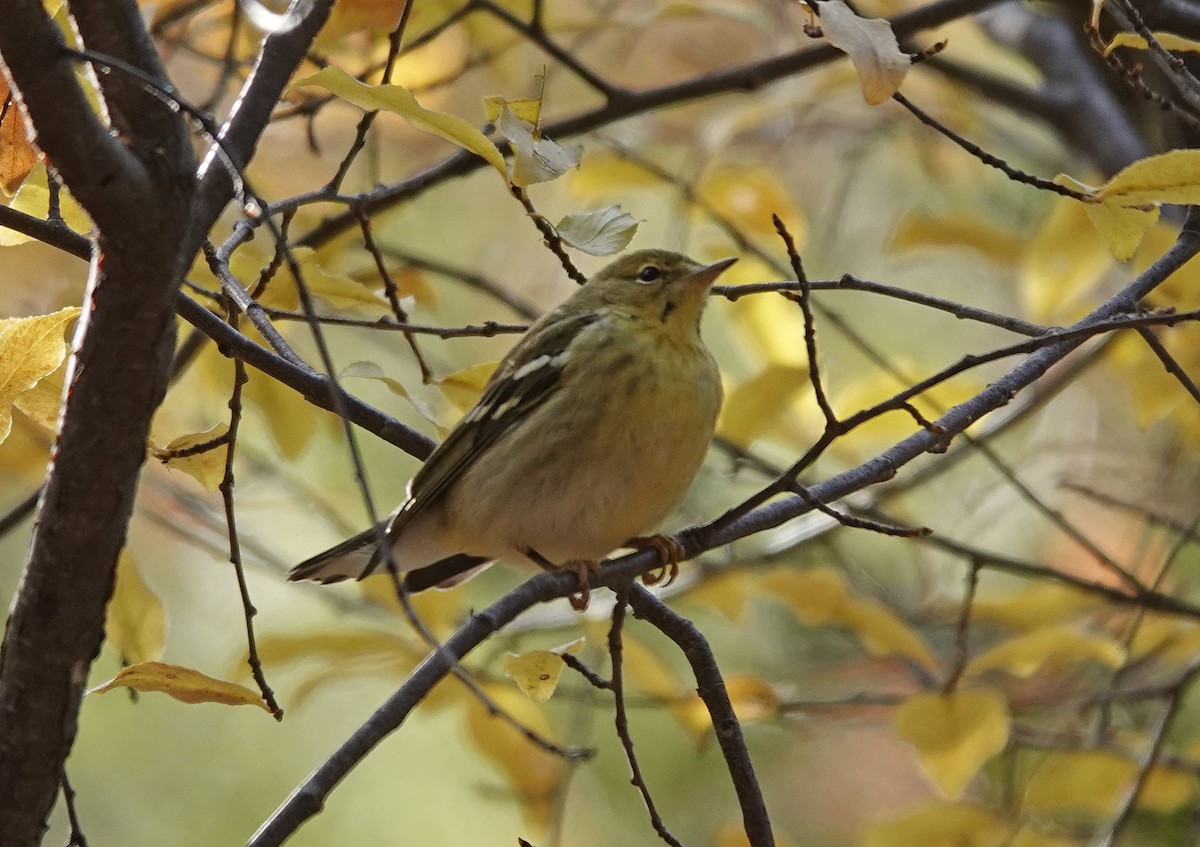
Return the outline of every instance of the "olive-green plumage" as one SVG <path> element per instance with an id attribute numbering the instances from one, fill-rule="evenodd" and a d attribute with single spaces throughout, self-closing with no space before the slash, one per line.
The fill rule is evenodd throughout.
<path id="1" fill-rule="evenodd" d="M 680 502 L 699 468 L 713 433 L 722 395 L 718 369 L 700 337 L 700 319 L 712 282 L 733 260 L 703 266 L 678 253 L 646 249 L 621 258 L 602 269 L 565 302 L 538 320 L 500 363 L 475 407 L 459 422 L 410 483 L 409 497 L 387 524 L 395 562 L 414 588 L 457 582 L 488 561 L 538 559 L 560 565 L 597 561 L 629 540 L 654 530 Z M 330 581 L 364 576 L 382 566 L 373 529 L 295 567 L 288 578 Z"/>

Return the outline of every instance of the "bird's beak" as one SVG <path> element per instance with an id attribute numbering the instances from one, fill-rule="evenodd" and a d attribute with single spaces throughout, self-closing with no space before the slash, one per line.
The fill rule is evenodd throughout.
<path id="1" fill-rule="evenodd" d="M 729 268 L 737 261 L 737 257 L 729 257 L 698 268 L 683 280 L 687 285 L 711 285 L 719 275 Z"/>

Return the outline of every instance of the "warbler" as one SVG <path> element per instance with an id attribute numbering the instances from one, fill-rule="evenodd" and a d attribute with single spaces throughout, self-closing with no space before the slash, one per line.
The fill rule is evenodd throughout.
<path id="1" fill-rule="evenodd" d="M 659 536 L 647 537 L 680 503 L 700 467 L 713 434 L 722 399 L 719 371 L 700 334 L 700 322 L 711 284 L 735 259 L 703 265 L 672 251 L 644 250 L 619 258 L 594 275 L 566 301 L 534 323 L 500 363 L 475 404 L 434 451 L 409 484 L 408 498 L 385 524 L 395 564 L 410 591 L 455 585 L 496 559 L 531 560 L 544 568 L 567 567 L 579 574 L 580 592 L 571 601 L 578 608 L 587 604 L 588 577 L 603 557 L 620 547 L 654 546 L 673 576 L 683 552 L 675 541 Z M 374 527 L 294 567 L 287 579 L 330 582 L 363 577 L 388 565 L 377 547 L 379 534 Z"/>

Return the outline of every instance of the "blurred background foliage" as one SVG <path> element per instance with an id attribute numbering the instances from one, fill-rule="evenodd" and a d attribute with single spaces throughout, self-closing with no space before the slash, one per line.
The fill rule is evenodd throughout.
<path id="1" fill-rule="evenodd" d="M 966 616 L 971 557 L 938 546 L 846 528 L 812 515 L 688 563 L 670 602 L 710 637 L 728 680 L 782 845 L 1063 847 L 1104 836 L 1131 785 L 1142 792 L 1121 844 L 1195 844 L 1200 713 L 1182 693 L 1159 766 L 1138 778 L 1162 699 L 1194 662 L 1200 631 L 1193 619 L 1138 612 L 1053 582 L 982 569 Z M 1051 326 L 1076 320 L 1164 252 L 1178 226 L 1168 214 L 1129 264 L 1114 262 L 1077 203 L 1012 182 L 890 103 L 868 107 L 849 63 L 838 59 L 751 93 L 714 95 L 611 123 L 584 137 L 582 166 L 529 192 L 547 219 L 615 204 L 641 221 L 631 248 L 670 247 L 707 260 L 738 254 L 728 285 L 787 279 L 786 255 L 770 220 L 778 214 L 798 241 L 811 280 L 851 275 Z M 427 651 L 404 623 L 386 580 L 326 589 L 283 582 L 287 567 L 368 524 L 338 422 L 267 376 L 251 371 L 237 461 L 237 507 L 265 671 L 287 713 L 280 725 L 259 710 L 114 691 L 86 696 L 69 771 L 85 833 L 93 844 L 241 844 L 287 793 L 377 707 Z M 989 441 L 995 461 L 969 449 L 953 465 L 932 454 L 863 506 L 948 539 L 1111 586 L 1114 576 L 1062 528 L 1067 523 L 1126 570 L 1183 598 L 1196 596 L 1196 406 L 1135 337 L 1088 349 L 1051 397 Z M 466 662 L 497 702 L 549 738 L 599 751 L 582 765 L 554 759 L 496 720 L 458 683 L 450 679 L 338 789 L 292 844 L 342 844 L 617 845 L 654 842 L 611 725 L 612 701 L 568 670 L 547 703 L 527 699 L 503 672 L 503 656 L 586 638 L 578 657 L 604 673 L 607 608 L 601 598 L 585 616 L 559 605 L 533 610 Z M 158 659 L 249 686 L 242 610 L 228 557 L 213 452 L 192 468 L 147 463 L 95 685 L 130 663 Z M 572 285 L 497 175 L 480 169 L 373 216 L 374 229 L 414 322 L 447 326 L 523 322 L 566 296 Z M 728 387 L 720 437 L 674 527 L 715 517 L 770 481 L 738 451 L 786 467 L 820 436 L 823 420 L 811 394 L 800 310 L 775 294 L 713 299 L 704 326 Z M 546 31 L 611 83 L 641 90 L 786 52 L 809 44 L 802 7 L 778 2 L 573 0 L 545 5 Z M 943 40 L 951 73 L 932 62 L 909 73 L 903 92 L 943 123 L 1022 170 L 1101 183 L 1115 169 L 1097 153 L 973 79 L 1037 87 L 1047 69 L 998 33 L 1010 19 L 1035 29 L 1063 25 L 1071 11 L 1001 5 L 984 24 L 963 17 L 920 36 L 912 48 Z M 731 785 L 684 661 L 660 634 L 632 620 L 626 631 L 632 731 L 650 788 L 668 825 L 686 844 L 744 845 Z M 426 107 L 484 124 L 483 97 L 543 97 L 543 123 L 600 104 L 597 93 L 487 9 L 463 16 L 459 2 L 416 0 L 404 41 L 438 33 L 400 59 L 395 76 Z M 814 293 L 824 381 L 836 411 L 847 416 L 972 353 L 1020 339 L 1003 330 L 876 294 L 836 289 Z M 417 340 L 435 378 L 430 381 L 398 332 L 328 325 L 336 360 L 350 391 L 436 439 L 463 411 L 513 336 Z M 143 9 L 183 97 L 223 113 L 260 39 L 229 2 L 170 0 Z M 247 174 L 268 201 L 320 189 L 345 155 L 361 112 L 310 87 L 291 89 Z M 33 241 L 3 246 L 0 315 L 42 315 L 81 302 L 85 264 Z M 357 227 L 301 255 L 326 313 L 374 320 L 390 313 Z M 302 74 L 329 63 L 375 81 L 400 9 L 396 0 L 341 0 Z M 170 392 L 151 437 L 160 447 L 227 422 L 232 364 L 208 345 Z M 347 193 L 403 179 L 454 152 L 448 142 L 383 113 L 347 177 Z M 14 505 L 41 483 L 51 439 L 44 420 L 18 410 L 0 453 L 3 504 Z M 439 637 L 523 578 L 520 570 L 499 566 L 461 587 L 414 598 L 423 618 Z M 809 476 L 814 481 L 859 463 L 916 430 L 911 416 L 894 412 L 839 440 Z M 360 439 L 377 503 L 397 504 L 419 462 L 367 435 Z M 918 406 L 927 417 L 974 394 L 1007 367 L 1003 361 L 973 369 L 925 394 Z M 0 593 L 16 590 L 30 523 L 0 538 Z M 1154 304 L 1195 308 L 1200 272 L 1194 261 L 1154 295 Z M 235 255 L 234 271 L 249 285 L 274 252 L 263 235 Z M 1162 343 L 1196 374 L 1196 328 L 1162 330 Z M 1115 82 L 1148 154 L 1171 145 Z M 44 167 L 28 176 L 10 203 L 45 208 Z M 892 16 L 922 5 L 908 0 L 868 0 L 857 5 L 863 16 Z M 301 205 L 290 232 L 307 233 L 340 206 Z M 316 353 L 304 324 L 280 321 L 288 340 L 312 362 Z M 531 2 L 500 0 L 500 8 L 528 21 Z M 295 309 L 284 284 L 263 305 Z M 58 810 L 48 844 L 65 839 L 65 816 Z M 213 285 L 200 261 L 192 281 Z M 585 273 L 605 260 L 578 255 Z M 1081 48 L 1081 78 L 1096 62 Z"/>

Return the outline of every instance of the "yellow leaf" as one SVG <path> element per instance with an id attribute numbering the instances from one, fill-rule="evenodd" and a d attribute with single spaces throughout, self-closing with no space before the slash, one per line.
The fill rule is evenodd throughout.
<path id="1" fill-rule="evenodd" d="M 565 666 L 562 659 L 564 653 L 578 653 L 582 648 L 586 639 L 580 638 L 559 647 L 546 650 L 534 650 L 519 654 L 508 653 L 503 660 L 502 666 L 504 673 L 515 681 L 519 689 L 534 702 L 545 702 L 553 695 Z"/>
<path id="2" fill-rule="evenodd" d="M 717 211 L 723 218 L 758 235 L 778 239 L 771 215 L 778 215 L 786 224 L 797 244 L 802 247 L 807 233 L 806 221 L 781 187 L 779 175 L 765 168 L 749 166 L 722 165 L 708 170 L 697 185 L 697 193 L 700 199 Z M 776 277 L 772 272 L 757 281 Z M 726 280 L 733 279 L 727 275 Z"/>
<path id="3" fill-rule="evenodd" d="M 328 20 L 318 36 L 317 45 L 325 50 L 349 33 L 365 29 L 391 30 L 396 26 L 402 8 L 392 0 L 339 0 L 333 6 Z"/>
<path id="4" fill-rule="evenodd" d="M 767 364 L 774 363 L 806 370 L 808 365 L 804 342 L 804 325 L 802 313 L 798 305 L 776 294 L 755 294 L 742 296 L 730 304 L 730 309 L 742 338 L 762 355 Z M 778 275 L 762 261 L 753 257 L 740 259 L 721 279 L 728 285 L 733 286 L 778 280 Z"/>
<path id="5" fill-rule="evenodd" d="M 416 128 L 435 134 L 472 152 L 484 159 L 503 175 L 508 176 L 503 157 L 496 146 L 474 126 L 457 116 L 425 109 L 408 90 L 398 85 L 368 85 L 358 81 L 339 68 L 328 67 L 314 74 L 297 81 L 292 86 L 319 86 L 340 98 L 365 110 L 383 110 L 399 114 Z"/>
<path id="6" fill-rule="evenodd" d="M 468 611 L 464 592 L 453 590 L 424 591 L 409 596 L 409 601 L 420 620 L 434 635 L 442 639 L 449 636 L 462 620 Z M 368 602 L 381 606 L 401 615 L 405 614 L 399 601 L 390 574 L 377 573 L 356 584 Z"/>
<path id="7" fill-rule="evenodd" d="M 1062 624 L 1042 628 L 1002 642 L 973 659 L 967 666 L 966 675 L 977 675 L 991 669 L 1000 669 L 1019 677 L 1029 677 L 1046 663 L 1076 663 L 1095 661 L 1116 669 L 1125 661 L 1125 650 L 1116 642 L 1107 636 L 1088 634 L 1080 631 L 1070 624 Z"/>
<path id="8" fill-rule="evenodd" d="M 871 827 L 864 842 L 864 847 L 1009 847 L 1009 826 L 988 810 L 974 805 L 950 802 L 935 802 L 926 805 L 895 820 L 878 823 Z"/>
<path id="9" fill-rule="evenodd" d="M 869 19 L 861 18 L 841 0 L 826 0 L 820 4 L 820 27 L 830 44 L 848 55 L 859 76 L 864 96 L 868 104 L 877 105 L 891 98 L 903 82 L 911 63 L 910 57 L 900 49 L 889 22 L 881 18 Z"/>
<path id="10" fill-rule="evenodd" d="M 1029 808 L 1050 814 L 1063 813 L 1079 814 L 1099 820 L 1106 819 L 1113 814 L 1134 782 L 1137 771 L 1137 763 L 1105 750 L 1060 750 L 1049 753 L 1027 783 L 1025 799 Z M 1186 771 L 1176 768 L 1156 767 L 1150 772 L 1139 798 L 1138 807 L 1164 813 L 1176 811 L 1192 802 L 1196 793 L 1192 778 Z"/>
<path id="11" fill-rule="evenodd" d="M 437 384 L 448 401 L 463 413 L 469 410 L 478 400 L 492 374 L 499 363 L 495 361 L 486 361 L 460 370 L 437 380 Z"/>
<path id="12" fill-rule="evenodd" d="M 772 428 L 790 409 L 799 395 L 809 387 L 807 368 L 769 362 L 759 373 L 735 387 L 723 405 L 717 428 L 717 434 L 742 447 L 749 447 L 761 436 Z"/>
<path id="13" fill-rule="evenodd" d="M 1006 748 L 1011 726 L 1011 719 L 1006 700 L 1000 693 L 991 689 L 978 688 L 957 690 L 949 693 L 921 693 L 907 699 L 895 713 L 895 726 L 899 737 L 914 747 L 920 760 L 944 797 L 958 800 L 969 782 L 985 763 Z"/>
<path id="14" fill-rule="evenodd" d="M 32 144 L 27 133 L 24 115 L 15 98 L 11 96 L 11 91 L 7 78 L 0 74 L 0 111 L 3 115 L 0 125 L 0 189 L 10 197 L 38 162 L 38 153 Z"/>
<path id="15" fill-rule="evenodd" d="M 1145 208 L 1126 207 L 1115 203 L 1106 202 L 1098 204 L 1085 204 L 1085 210 L 1093 224 L 1104 240 L 1114 258 L 1123 262 L 1131 258 L 1137 250 L 1146 232 L 1157 223 L 1160 212 L 1159 207 Z"/>
<path id="16" fill-rule="evenodd" d="M 418 305 L 428 308 L 435 308 L 438 303 L 437 290 L 430 282 L 426 274 L 414 267 L 409 266 L 391 270 L 391 275 L 396 285 L 398 293 L 401 297 L 411 297 Z"/>
<path id="17" fill-rule="evenodd" d="M 1159 209 L 1156 205 L 1139 208 L 1114 200 L 1101 200 L 1101 192 L 1105 189 L 1098 189 L 1077 181 L 1067 175 L 1061 174 L 1054 179 L 1055 183 L 1084 192 L 1091 200 L 1083 203 L 1085 213 L 1104 241 L 1111 255 L 1119 261 L 1128 261 L 1137 250 L 1146 232 L 1158 222 Z"/>
<path id="18" fill-rule="evenodd" d="M 1139 160 L 1125 167 L 1100 188 L 1098 195 L 1104 202 L 1128 206 L 1156 203 L 1189 204 L 1200 203 L 1200 149 L 1176 149 Z"/>
<path id="19" fill-rule="evenodd" d="M 331 310 L 335 313 L 374 319 L 393 316 L 390 304 L 383 296 L 352 277 L 327 271 L 320 263 L 320 258 L 312 248 L 299 247 L 292 250 L 306 288 L 316 303 L 318 312 Z M 301 305 L 296 280 L 285 265 L 258 299 L 264 307 L 299 312 Z M 245 285 L 250 286 L 257 280 L 258 272 L 246 273 L 251 268 L 262 268 L 269 260 L 249 250 L 242 261 L 231 263 L 231 269 Z"/>
<path id="20" fill-rule="evenodd" d="M 38 381 L 36 385 L 18 395 L 14 402 L 15 407 L 33 421 L 52 433 L 56 431 L 59 413 L 62 405 L 66 367 L 65 361 L 50 374 Z"/>
<path id="21" fill-rule="evenodd" d="M 274 667 L 287 664 L 297 667 L 301 675 L 290 696 L 293 705 L 300 706 L 316 689 L 358 676 L 376 677 L 383 675 L 403 679 L 428 652 L 425 644 L 415 644 L 392 633 L 366 629 L 349 631 L 340 628 L 335 630 L 321 630 L 292 635 L 272 634 L 259 637 L 258 654 L 264 664 Z M 423 710 L 442 708 L 462 696 L 466 689 L 452 681 L 442 680 L 421 703 Z M 248 665 L 244 656 L 230 671 L 233 676 L 248 674 Z M 444 592 L 426 592 L 430 595 L 440 595 Z"/>
<path id="22" fill-rule="evenodd" d="M 652 173 L 630 159 L 614 153 L 601 151 L 596 153 L 590 152 L 570 178 L 570 188 L 579 197 L 608 197 L 622 194 L 630 190 L 658 185 L 660 180 Z"/>
<path id="23" fill-rule="evenodd" d="M 1195 52 L 1200 51 L 1200 42 L 1167 32 L 1154 32 L 1154 37 L 1166 50 L 1174 51 Z M 1121 32 L 1116 34 L 1105 50 L 1106 56 L 1118 47 L 1129 47 L 1137 49 L 1148 49 L 1149 45 L 1145 38 L 1132 32 Z"/>
<path id="24" fill-rule="evenodd" d="M 160 600 L 145 583 L 129 551 L 125 549 L 121 553 L 117 567 L 114 592 L 109 602 L 105 627 L 107 643 L 119 656 L 123 665 L 131 665 L 159 659 L 164 651 L 166 625 L 165 612 Z"/>
<path id="25" fill-rule="evenodd" d="M 261 411 L 265 417 L 274 440 L 284 458 L 297 459 L 311 442 L 323 420 L 334 420 L 332 414 L 311 404 L 295 390 L 268 376 L 252 372 L 243 392 L 247 403 Z"/>
<path id="26" fill-rule="evenodd" d="M 712 847 L 751 847 L 742 822 L 729 821 L 721 825 L 717 830 L 712 841 Z M 775 833 L 774 840 L 775 847 L 794 847 L 793 842 Z"/>
<path id="27" fill-rule="evenodd" d="M 498 95 L 485 96 L 483 100 L 485 115 L 488 121 L 494 123 L 500 118 L 504 108 L 508 108 L 517 118 L 535 127 L 539 125 L 542 102 L 541 97 L 514 100 L 510 100 Z"/>
<path id="28" fill-rule="evenodd" d="M 565 767 L 564 760 L 534 744 L 506 721 L 494 717 L 477 698 L 471 697 L 468 705 L 467 726 L 470 737 L 475 746 L 505 773 L 516 794 L 523 802 L 527 813 L 533 822 L 542 823 L 548 819 Z M 553 739 L 554 733 L 542 707 L 512 688 L 504 685 L 488 685 L 483 688 L 497 705 L 522 725 L 544 737 Z"/>
<path id="29" fill-rule="evenodd" d="M 24 180 L 9 206 L 12 210 L 21 212 L 45 220 L 50 200 L 45 167 L 39 167 Z M 65 224 L 71 229 L 77 232 L 88 233 L 91 228 L 91 220 L 65 186 L 60 192 L 60 213 Z M 0 247 L 14 246 L 36 240 L 31 237 L 0 225 Z"/>
<path id="30" fill-rule="evenodd" d="M 123 686 L 143 693 L 152 692 L 163 692 L 182 702 L 192 704 L 209 702 L 230 705 L 255 705 L 269 712 L 259 693 L 243 686 L 216 679 L 190 668 L 151 661 L 125 667 L 111 680 L 91 690 L 87 694 L 104 693 Z"/>
<path id="31" fill-rule="evenodd" d="M 780 698 L 775 689 L 765 680 L 752 674 L 726 676 L 726 688 L 735 713 L 742 723 L 767 719 L 778 715 Z M 692 696 L 672 709 L 673 713 L 684 729 L 696 740 L 704 739 L 712 729 L 711 716 L 706 706 L 699 696 Z"/>
<path id="32" fill-rule="evenodd" d="M 1006 847 L 1076 847 L 1076 842 L 1042 833 L 1028 826 L 1021 829 Z"/>
<path id="33" fill-rule="evenodd" d="M 439 418 L 429 399 L 421 389 L 427 386 L 421 386 L 410 392 L 400 381 L 385 375 L 381 366 L 374 362 L 360 361 L 351 363 L 341 373 L 342 378 L 359 378 L 370 379 L 382 383 L 394 394 L 408 400 L 419 415 L 431 423 L 440 426 Z"/>
<path id="34" fill-rule="evenodd" d="M 403 639 L 390 632 L 371 630 L 353 630 L 337 629 L 294 634 L 271 634 L 260 637 L 257 646 L 258 657 L 267 665 L 280 665 L 305 661 L 340 662 L 368 658 L 371 665 L 399 669 L 405 672 L 423 655 L 423 651 L 416 650 Z M 247 665 L 243 659 L 237 666 L 237 670 L 244 672 Z"/>
<path id="35" fill-rule="evenodd" d="M 149 452 L 170 469 L 180 471 L 193 477 L 209 491 L 217 491 L 224 477 L 228 451 L 228 443 L 222 443 L 199 452 L 181 456 L 176 454 L 221 438 L 228 432 L 228 423 L 219 423 L 205 431 L 181 436 L 173 440 L 163 448 L 151 443 Z"/>
<path id="36" fill-rule="evenodd" d="M 0 443 L 8 436 L 12 426 L 11 408 L 15 400 L 24 392 L 32 388 L 41 380 L 54 372 L 64 361 L 67 350 L 63 335 L 65 327 L 78 316 L 80 308 L 70 307 L 51 314 L 22 318 L 7 319 L 0 323 Z"/>
<path id="37" fill-rule="evenodd" d="M 623 640 L 623 668 L 626 678 L 650 698 L 667 702 L 680 699 L 691 690 L 682 683 L 671 668 L 659 658 L 657 654 L 638 638 L 631 636 L 626 630 Z"/>
<path id="38" fill-rule="evenodd" d="M 1192 309 L 1200 305 L 1200 259 L 1193 257 L 1174 273 L 1151 295 L 1158 304 L 1160 296 L 1167 302 L 1180 308 Z M 1174 224 L 1161 223 L 1148 232 L 1132 263 L 1132 269 L 1139 274 L 1149 267 L 1173 246 L 1179 235 L 1179 226 Z M 1138 350 L 1145 350 L 1144 344 L 1137 344 Z"/>
<path id="39" fill-rule="evenodd" d="M 915 662 L 928 670 L 937 670 L 937 662 L 922 636 L 878 601 L 860 598 L 850 593 L 841 574 L 831 568 L 820 567 L 803 571 L 780 569 L 770 572 L 762 581 L 762 586 L 773 596 L 781 600 L 803 621 L 812 626 L 839 626 L 849 629 L 859 637 L 868 653 L 877 656 L 898 656 Z"/>
<path id="40" fill-rule="evenodd" d="M 835 449 L 854 457 L 876 452 L 884 446 L 892 444 L 920 429 L 912 417 L 905 411 L 890 411 L 858 427 L 845 438 L 838 441 Z M 893 375 L 873 370 L 871 374 L 840 386 L 830 398 L 836 412 L 844 418 L 883 401 L 904 388 Z M 912 401 L 913 406 L 929 420 L 934 420 L 945 410 L 973 396 L 982 387 L 969 376 L 944 382 L 923 393 Z M 916 379 L 928 372 L 929 368 L 901 359 L 893 359 L 890 364 L 900 373 L 910 374 Z M 819 414 L 813 404 L 804 410 L 808 419 Z M 820 426 L 824 418 L 814 418 L 811 422 Z"/>
<path id="41" fill-rule="evenodd" d="M 752 578 L 746 571 L 737 571 L 708 576 L 687 591 L 686 598 L 690 603 L 709 606 L 717 610 L 726 618 L 735 623 L 740 623 L 745 617 Z"/>
<path id="42" fill-rule="evenodd" d="M 1027 312 L 1034 320 L 1046 322 L 1072 318 L 1082 299 L 1099 281 L 1113 262 L 1104 241 L 1091 221 L 1083 203 L 1064 197 L 1056 200 L 1050 213 L 1042 223 L 1026 253 L 1019 276 L 1019 293 Z"/>
<path id="43" fill-rule="evenodd" d="M 970 214 L 958 214 L 953 216 L 937 217 L 915 210 L 903 216 L 888 245 L 889 250 L 897 252 L 922 247 L 968 247 L 995 263 L 1005 265 L 1014 264 L 1025 252 L 1027 245 L 1024 239 L 998 227 L 993 223 Z"/>
<path id="44" fill-rule="evenodd" d="M 1200 625 L 1193 621 L 1154 613 L 1147 613 L 1141 620 L 1130 646 L 1130 655 L 1136 658 L 1151 656 L 1182 663 L 1189 662 L 1200 653 Z"/>
<path id="45" fill-rule="evenodd" d="M 1016 593 L 1000 598 L 977 598 L 972 608 L 973 619 L 995 622 L 1022 631 L 1039 629 L 1050 623 L 1073 620 L 1083 613 L 1100 608 L 1104 605 L 1096 596 L 1069 586 L 1046 582 L 1031 584 Z"/>

